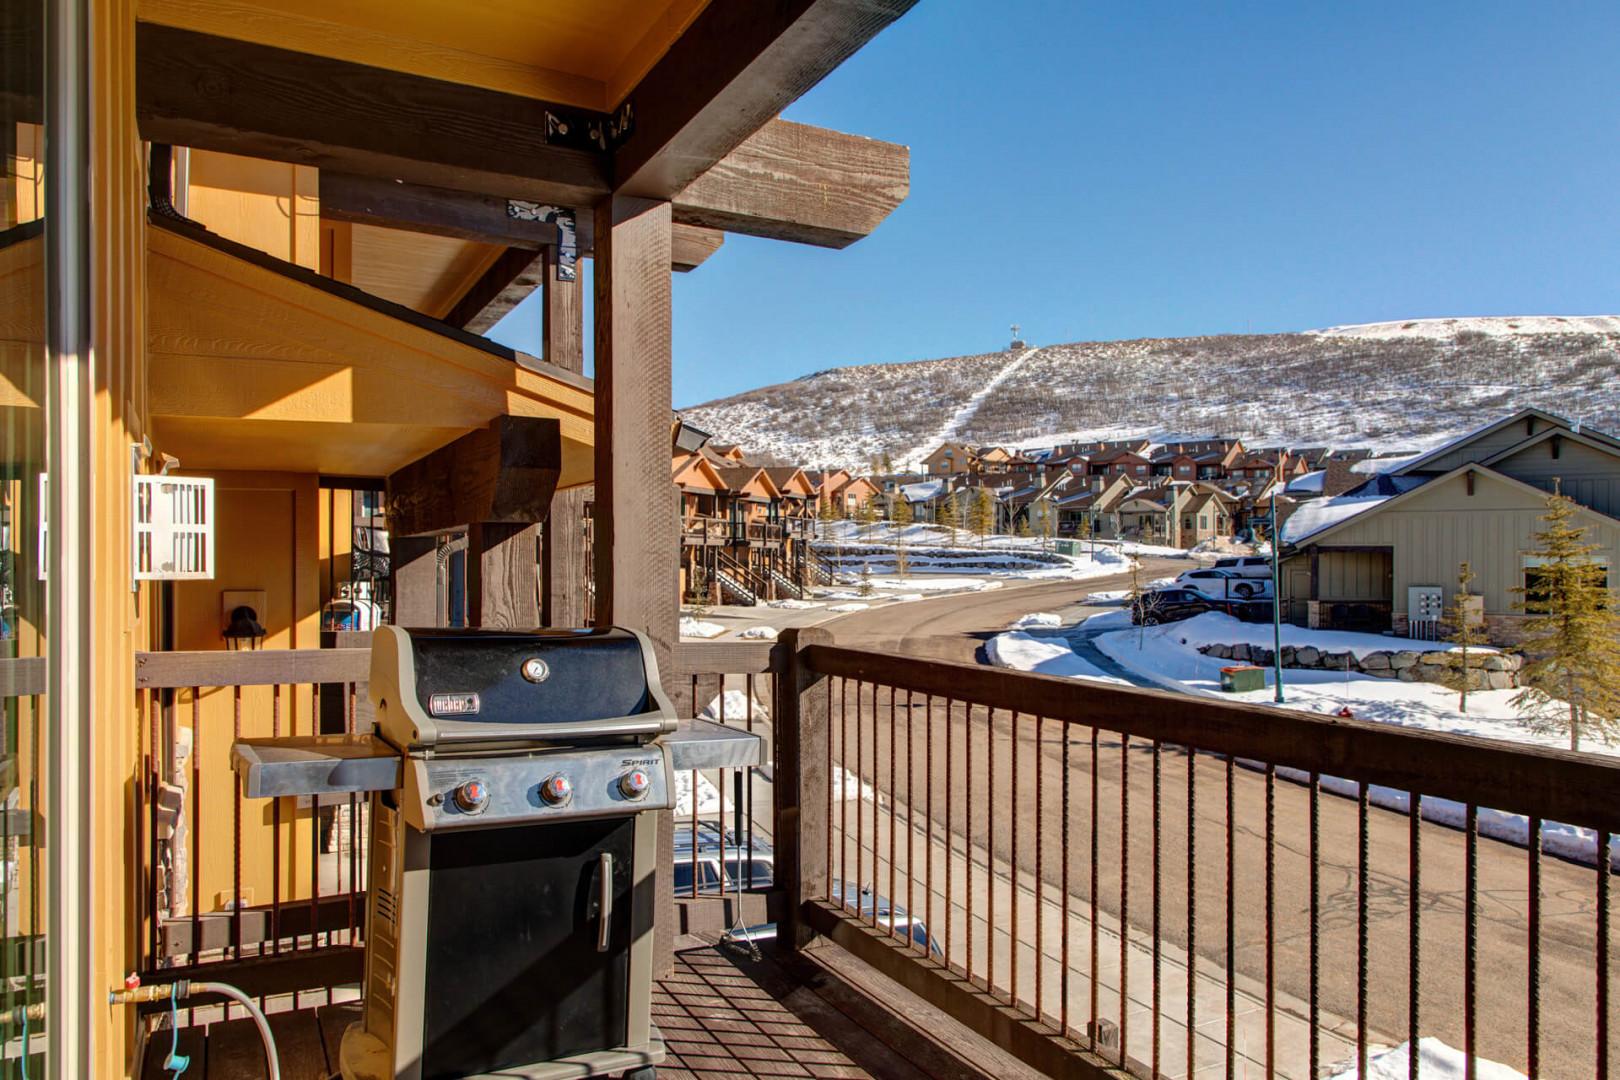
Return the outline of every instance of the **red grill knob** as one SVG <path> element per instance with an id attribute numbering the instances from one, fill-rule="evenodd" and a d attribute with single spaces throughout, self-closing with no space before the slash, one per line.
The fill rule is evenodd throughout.
<path id="1" fill-rule="evenodd" d="M 566 804 L 571 797 L 572 789 L 571 782 L 560 772 L 547 778 L 540 787 L 540 793 L 543 800 L 550 805 L 557 806 Z"/>
<path id="2" fill-rule="evenodd" d="M 620 792 L 626 799 L 639 800 L 646 796 L 651 786 L 651 779 L 648 773 L 641 769 L 635 769 L 621 776 L 619 783 Z"/>
<path id="3" fill-rule="evenodd" d="M 468 813 L 478 813 L 486 807 L 489 797 L 487 785 L 479 780 L 470 780 L 457 787 L 454 793 L 454 801 L 461 810 Z"/>

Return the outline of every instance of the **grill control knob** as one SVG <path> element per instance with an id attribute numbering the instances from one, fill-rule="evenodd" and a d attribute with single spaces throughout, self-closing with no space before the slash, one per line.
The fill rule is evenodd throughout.
<path id="1" fill-rule="evenodd" d="M 469 780 L 456 787 L 453 798 L 457 807 L 467 813 L 478 813 L 485 809 L 489 800 L 488 786 L 482 780 Z"/>
<path id="2" fill-rule="evenodd" d="M 556 773 L 547 778 L 540 786 L 540 794 L 543 800 L 549 805 L 558 806 L 564 805 L 569 802 L 572 792 L 572 784 L 566 776 L 560 773 Z"/>
<path id="3" fill-rule="evenodd" d="M 647 772 L 641 769 L 635 769 L 624 774 L 619 781 L 619 790 L 626 799 L 637 800 L 645 798 L 651 786 L 651 779 Z"/>

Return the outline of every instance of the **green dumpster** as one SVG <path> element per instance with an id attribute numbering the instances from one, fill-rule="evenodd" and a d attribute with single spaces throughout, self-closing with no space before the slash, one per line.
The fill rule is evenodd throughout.
<path id="1" fill-rule="evenodd" d="M 1265 689 L 1266 684 L 1265 669 L 1251 665 L 1236 665 L 1221 668 L 1221 690 L 1228 692 L 1242 692 Z"/>

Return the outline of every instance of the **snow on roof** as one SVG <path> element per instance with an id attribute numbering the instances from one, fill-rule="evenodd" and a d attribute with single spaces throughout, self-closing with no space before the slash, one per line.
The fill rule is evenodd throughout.
<path id="1" fill-rule="evenodd" d="M 1289 492 L 1300 493 L 1323 493 L 1326 474 L 1326 470 L 1320 470 L 1301 475 L 1290 480 L 1284 489 Z"/>
<path id="2" fill-rule="evenodd" d="M 1350 472 L 1365 475 L 1393 472 L 1428 455 L 1423 453 L 1397 457 L 1373 457 L 1354 462 L 1350 467 Z M 1458 439 L 1446 444 L 1445 447 L 1449 447 L 1462 439 Z M 1473 437 L 1470 435 L 1463 438 Z"/>
<path id="3" fill-rule="evenodd" d="M 913 484 L 901 485 L 899 491 L 907 501 L 913 503 L 926 501 L 940 495 L 945 487 L 945 481 L 941 479 Z"/>
<path id="4" fill-rule="evenodd" d="M 1366 511 L 1388 500 L 1389 495 L 1373 495 L 1351 496 L 1345 495 L 1332 498 L 1301 503 L 1281 526 L 1281 539 L 1286 544 L 1298 544 L 1317 533 Z"/>

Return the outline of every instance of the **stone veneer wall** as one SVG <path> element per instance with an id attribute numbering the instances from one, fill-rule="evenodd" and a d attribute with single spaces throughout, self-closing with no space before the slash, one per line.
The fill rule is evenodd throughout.
<path id="1" fill-rule="evenodd" d="M 1369 653 L 1359 658 L 1349 651 L 1330 651 L 1311 646 L 1285 646 L 1281 650 L 1283 668 L 1337 671 L 1347 670 L 1378 678 L 1442 683 L 1449 674 L 1446 651 L 1382 650 Z M 1507 653 L 1475 653 L 1469 657 L 1469 689 L 1504 689 L 1517 687 L 1521 658 Z M 1224 645 L 1219 643 L 1201 647 L 1199 651 L 1210 657 L 1267 666 L 1274 663 L 1273 650 L 1248 644 Z"/>

